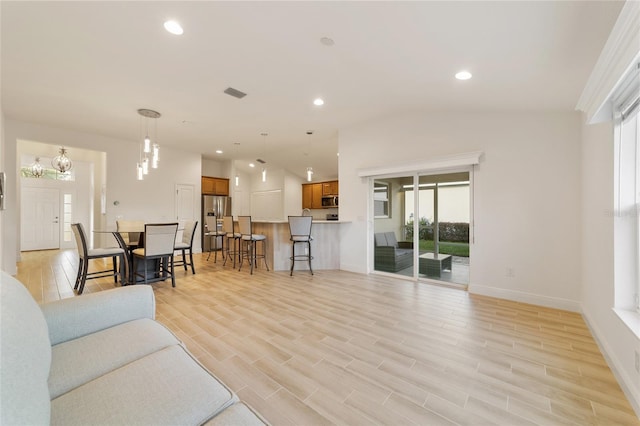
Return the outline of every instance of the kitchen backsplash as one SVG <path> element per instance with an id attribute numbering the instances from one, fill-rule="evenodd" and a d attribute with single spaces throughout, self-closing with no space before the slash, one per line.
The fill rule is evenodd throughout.
<path id="1" fill-rule="evenodd" d="M 326 208 L 324 209 L 311 209 L 311 214 L 314 220 L 326 220 L 327 213 L 328 214 L 339 214 L 339 208 Z"/>

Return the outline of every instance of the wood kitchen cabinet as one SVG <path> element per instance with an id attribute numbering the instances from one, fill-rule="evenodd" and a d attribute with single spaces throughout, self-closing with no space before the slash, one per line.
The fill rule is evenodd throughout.
<path id="1" fill-rule="evenodd" d="M 302 208 L 315 209 L 322 209 L 322 198 L 323 192 L 321 183 L 316 183 L 312 184 L 302 184 Z"/>
<path id="2" fill-rule="evenodd" d="M 338 194 L 338 181 L 330 181 L 326 182 L 322 182 L 322 191 L 324 196 L 337 196 Z"/>
<path id="3" fill-rule="evenodd" d="M 306 184 L 302 184 L 302 207 L 310 209 L 319 209 L 323 208 L 322 203 L 322 197 L 327 195 L 338 196 L 338 181 L 329 181 L 326 182 Z"/>
<path id="4" fill-rule="evenodd" d="M 203 195 L 218 195 L 229 196 L 229 179 L 204 176 L 202 176 L 201 191 Z"/>

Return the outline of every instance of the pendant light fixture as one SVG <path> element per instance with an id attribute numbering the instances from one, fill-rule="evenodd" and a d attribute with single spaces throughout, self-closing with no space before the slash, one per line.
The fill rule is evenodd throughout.
<path id="1" fill-rule="evenodd" d="M 153 146 L 152 164 L 152 168 L 156 169 L 158 168 L 159 156 L 159 145 L 156 143 L 154 143 Z"/>
<path id="2" fill-rule="evenodd" d="M 33 177 L 38 178 L 42 177 L 44 173 L 44 169 L 42 165 L 40 163 L 40 158 L 36 157 L 34 162 L 31 166 L 31 173 Z"/>
<path id="3" fill-rule="evenodd" d="M 264 139 L 263 148 L 263 157 L 266 150 L 266 138 L 268 135 L 268 133 L 264 132 L 260 134 L 262 135 Z M 262 182 L 266 182 L 266 178 L 267 174 L 266 168 L 263 164 L 262 173 Z"/>
<path id="4" fill-rule="evenodd" d="M 66 155 L 67 151 L 62 145 L 59 150 L 59 155 L 54 158 L 51 163 L 53 168 L 62 173 L 64 173 L 72 169 L 73 164 L 71 160 Z"/>
<path id="5" fill-rule="evenodd" d="M 307 152 L 304 153 L 305 156 L 308 156 L 308 152 L 310 152 L 311 148 L 312 135 L 315 133 L 311 130 L 309 130 L 305 133 L 309 136 L 308 141 L 308 147 Z M 312 180 L 313 173 L 313 169 L 310 165 L 306 168 L 306 172 L 307 182 L 311 182 Z"/>
<path id="6" fill-rule="evenodd" d="M 154 138 L 153 142 L 149 134 L 149 119 L 157 119 L 162 116 L 159 112 L 148 109 L 138 109 L 137 111 L 139 115 L 145 119 L 145 133 L 140 150 L 139 160 L 137 164 L 137 180 L 143 180 L 145 175 L 148 175 L 150 168 L 157 169 L 159 161 L 159 145 L 157 142 L 157 121 L 154 122 Z M 141 131 L 142 129 L 142 122 L 141 124 Z"/>
<path id="7" fill-rule="evenodd" d="M 238 160 L 238 152 L 240 144 L 239 142 L 234 142 L 235 154 L 235 161 L 237 165 Z M 235 173 L 235 186 L 238 187 L 239 185 L 239 176 L 237 170 L 237 166 L 235 168 L 236 175 Z"/>

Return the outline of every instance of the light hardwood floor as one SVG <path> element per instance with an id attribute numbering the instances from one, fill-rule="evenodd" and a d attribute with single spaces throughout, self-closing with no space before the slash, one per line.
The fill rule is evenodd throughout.
<path id="1" fill-rule="evenodd" d="M 206 255 L 196 255 L 196 275 L 179 270 L 176 289 L 168 282 L 153 284 L 157 300 L 157 319 L 174 331 L 186 344 L 190 351 L 205 365 L 274 425 L 371 425 L 449 425 L 453 424 L 550 425 L 640 425 L 638 420 L 579 314 L 468 294 L 464 291 L 378 276 L 334 271 L 317 271 L 314 277 L 303 271 L 293 274 L 256 269 L 253 276 L 205 259 Z M 24 283 L 36 299 L 44 302 L 74 296 L 72 289 L 77 263 L 75 250 L 23 253 L 17 278 Z M 109 279 L 87 281 L 86 293 L 115 287 Z"/>

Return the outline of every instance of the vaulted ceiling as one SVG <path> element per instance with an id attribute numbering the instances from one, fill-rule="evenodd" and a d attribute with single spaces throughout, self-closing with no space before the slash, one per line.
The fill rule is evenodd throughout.
<path id="1" fill-rule="evenodd" d="M 146 2 L 1 2 L 1 91 L 3 112 L 10 118 L 140 142 L 139 108 L 149 108 L 163 113 L 157 123 L 160 143 L 203 154 L 206 158 L 253 160 L 259 157 L 302 176 L 307 165 L 313 165 L 317 176 L 337 177 L 337 134 L 340 128 L 408 111 L 572 111 L 623 4 L 619 1 L 323 2 Z M 185 30 L 182 36 L 171 35 L 162 26 L 167 19 L 177 19 Z M 240 100 L 222 92 L 230 86 L 248 94 Z M 464 69 L 474 74 L 468 81 L 455 80 L 454 73 Z M 321 108 L 312 103 L 318 96 L 326 102 Z M 321 42 L 321 38 L 331 38 L 333 45 Z"/>

